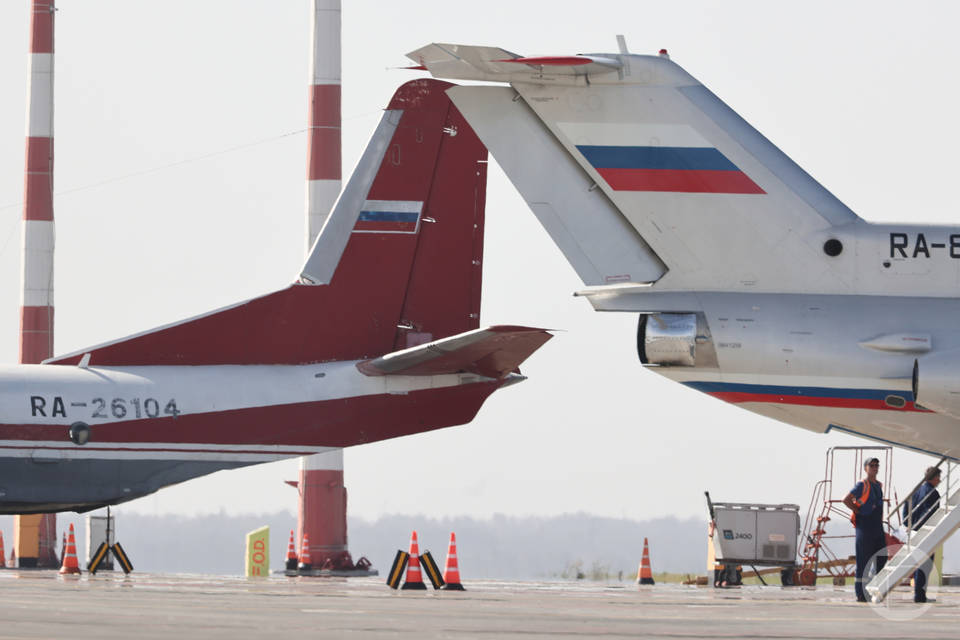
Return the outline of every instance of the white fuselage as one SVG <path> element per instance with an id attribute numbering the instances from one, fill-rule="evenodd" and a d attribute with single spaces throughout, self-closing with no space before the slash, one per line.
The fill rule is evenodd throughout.
<path id="1" fill-rule="evenodd" d="M 478 376 L 455 374 L 428 376 L 365 376 L 357 370 L 355 361 L 298 366 L 275 365 L 205 366 L 80 367 L 57 365 L 25 365 L 0 367 L 0 431 L 7 431 L 0 441 L 1 455 L 62 458 L 217 460 L 259 462 L 322 451 L 336 445 L 323 446 L 327 435 L 322 418 L 328 407 L 339 402 L 451 387 L 481 380 Z M 257 438 L 242 427 L 244 412 L 301 407 L 317 417 L 306 422 L 312 432 L 307 437 L 285 433 L 284 428 L 304 429 L 304 425 L 278 425 Z M 76 421 L 90 425 L 91 439 L 81 447 L 68 440 L 67 428 Z M 198 429 L 186 438 L 165 437 L 173 424 L 192 419 Z"/>

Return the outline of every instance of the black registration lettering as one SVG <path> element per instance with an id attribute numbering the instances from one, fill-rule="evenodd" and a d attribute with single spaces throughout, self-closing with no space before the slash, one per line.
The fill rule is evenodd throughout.
<path id="1" fill-rule="evenodd" d="M 40 396 L 31 396 L 30 400 L 31 402 L 31 411 L 32 417 L 40 416 L 47 417 L 44 411 L 45 405 L 45 399 Z"/>
<path id="2" fill-rule="evenodd" d="M 909 242 L 907 234 L 903 233 L 890 233 L 890 257 L 892 258 L 897 257 L 896 252 L 900 252 L 900 257 L 907 257 L 906 249 L 907 249 Z"/>
<path id="3" fill-rule="evenodd" d="M 913 257 L 916 258 L 922 252 L 926 258 L 930 258 L 930 253 L 928 248 L 924 234 L 920 233 L 917 236 L 916 244 L 914 248 Z"/>
<path id="4" fill-rule="evenodd" d="M 106 401 L 102 398 L 95 398 L 91 401 L 96 407 L 96 408 L 92 415 L 92 418 L 109 418 L 105 411 L 106 405 Z"/>
<path id="5" fill-rule="evenodd" d="M 66 417 L 65 406 L 62 397 L 57 396 L 53 398 L 53 403 L 51 416 L 54 417 L 60 416 L 61 417 Z"/>

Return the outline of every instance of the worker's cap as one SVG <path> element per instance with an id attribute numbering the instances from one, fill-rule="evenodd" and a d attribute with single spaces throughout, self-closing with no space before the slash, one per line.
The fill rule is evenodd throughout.
<path id="1" fill-rule="evenodd" d="M 867 459 L 864 463 L 864 467 L 867 467 L 875 464 L 879 466 L 879 459 L 875 457 Z"/>

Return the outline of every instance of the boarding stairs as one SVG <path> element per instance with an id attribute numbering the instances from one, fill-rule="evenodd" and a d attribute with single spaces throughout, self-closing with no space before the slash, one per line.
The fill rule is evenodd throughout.
<path id="1" fill-rule="evenodd" d="M 896 553 L 865 587 L 874 604 L 880 602 L 899 584 L 905 580 L 945 542 L 960 526 L 960 472 L 960 465 L 947 461 L 945 472 L 941 476 L 941 485 L 937 488 L 942 496 L 948 496 L 945 501 L 941 496 L 940 506 L 930 517 L 918 531 L 912 531 L 908 521 L 906 540 Z M 919 484 L 908 495 L 904 502 L 919 488 Z M 939 465 L 942 469 L 945 459 Z M 957 486 L 951 485 L 951 478 Z"/>
<path id="2" fill-rule="evenodd" d="M 837 553 L 837 545 L 845 550 L 848 542 L 852 544 L 854 530 L 849 524 L 850 512 L 843 502 L 849 488 L 861 477 L 864 460 L 879 456 L 884 475 L 882 479 L 884 486 L 891 486 L 893 454 L 892 446 L 844 446 L 832 447 L 827 450 L 823 480 L 817 481 L 808 509 L 802 537 L 797 551 L 801 562 L 795 572 L 793 584 L 800 586 L 815 586 L 819 578 L 832 578 L 834 585 L 842 585 L 855 575 L 855 557 Z M 885 507 L 891 506 L 890 498 L 885 498 Z"/>

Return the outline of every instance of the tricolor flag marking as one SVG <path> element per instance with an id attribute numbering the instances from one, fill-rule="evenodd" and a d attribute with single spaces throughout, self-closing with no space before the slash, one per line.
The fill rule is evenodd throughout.
<path id="1" fill-rule="evenodd" d="M 414 233 L 418 231 L 423 202 L 417 201 L 390 201 L 366 200 L 353 229 L 354 232 L 367 233 Z"/>
<path id="2" fill-rule="evenodd" d="M 761 194 L 766 193 L 728 158 L 690 127 L 679 125 L 614 125 L 610 123 L 557 123 L 587 161 L 615 191 L 634 191 L 745 194 Z M 635 140 L 644 144 L 629 144 Z"/>

